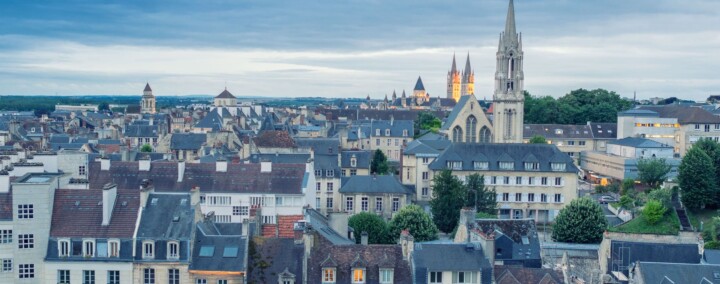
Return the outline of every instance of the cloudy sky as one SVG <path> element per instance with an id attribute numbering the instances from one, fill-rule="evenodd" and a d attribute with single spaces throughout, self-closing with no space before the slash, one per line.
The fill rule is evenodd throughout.
<path id="1" fill-rule="evenodd" d="M 468 51 L 476 77 L 476 94 L 479 98 L 492 96 L 494 60 L 499 34 L 504 28 L 508 0 L 444 0 L 244 1 L 217 0 L 111 1 L 39 1 L 8 0 L 0 2 L 0 95 L 84 95 L 88 94 L 139 95 L 148 80 L 157 95 L 218 94 L 225 85 L 237 96 L 299 97 L 304 96 L 381 98 L 395 90 L 411 90 L 419 75 L 432 96 L 445 96 L 445 76 L 455 52 L 462 67 Z M 635 90 L 639 98 L 674 96 L 701 101 L 711 94 L 720 94 L 720 0 L 614 0 L 592 1 L 568 0 L 515 0 L 518 31 L 523 33 L 526 87 L 532 94 L 560 96 L 576 88 L 607 88 L 630 98 Z"/>

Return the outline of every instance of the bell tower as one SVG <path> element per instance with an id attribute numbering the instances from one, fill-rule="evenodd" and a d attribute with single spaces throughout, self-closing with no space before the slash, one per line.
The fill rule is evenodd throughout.
<path id="1" fill-rule="evenodd" d="M 453 99 L 457 102 L 460 98 L 461 88 L 461 78 L 460 73 L 457 69 L 455 55 L 453 57 L 451 68 L 447 76 L 447 99 Z"/>
<path id="2" fill-rule="evenodd" d="M 523 139 L 524 97 L 524 84 L 522 38 L 516 31 L 515 20 L 514 5 L 513 0 L 510 0 L 506 21 L 505 30 L 500 36 L 497 55 L 493 101 L 493 113 L 494 143 L 522 143 Z"/>
<path id="3" fill-rule="evenodd" d="M 152 114 L 156 113 L 156 99 L 154 95 L 152 93 L 152 89 L 150 88 L 149 83 L 146 83 L 141 100 L 141 113 L 148 113 Z"/>

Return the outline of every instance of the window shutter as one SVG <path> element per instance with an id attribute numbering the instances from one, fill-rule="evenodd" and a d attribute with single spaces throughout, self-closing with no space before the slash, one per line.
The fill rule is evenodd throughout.
<path id="1" fill-rule="evenodd" d="M 496 201 L 498 202 L 502 201 L 502 195 L 503 194 L 499 193 L 497 194 L 496 195 Z"/>
<path id="2" fill-rule="evenodd" d="M 564 195 L 561 195 L 561 199 L 560 199 L 562 204 L 563 203 L 566 201 L 564 201 L 565 199 Z"/>

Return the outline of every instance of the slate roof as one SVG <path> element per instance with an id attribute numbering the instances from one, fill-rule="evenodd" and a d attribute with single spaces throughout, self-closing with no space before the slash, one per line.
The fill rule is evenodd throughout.
<path id="1" fill-rule="evenodd" d="M 248 260 L 250 267 L 258 267 L 263 262 L 270 265 L 262 269 L 253 269 L 249 274 L 248 283 L 278 283 L 278 275 L 286 270 L 295 275 L 296 283 L 301 283 L 303 278 L 303 273 L 302 262 L 304 255 L 304 245 L 295 243 L 294 239 L 286 238 L 255 238 L 250 240 L 250 246 L 254 246 L 257 253 L 257 257 Z"/>
<path id="2" fill-rule="evenodd" d="M 562 273 L 552 269 L 542 268 L 531 268 L 512 266 L 494 266 L 495 278 L 497 284 L 558 284 L 565 283 Z"/>
<path id="3" fill-rule="evenodd" d="M 369 127 L 369 134 L 374 137 L 386 137 L 385 130 L 390 129 L 390 137 L 403 137 L 403 131 L 407 129 L 407 138 L 412 138 L 414 131 L 414 121 L 410 120 L 376 120 L 370 121 L 366 120 L 362 120 L 357 122 L 358 125 L 365 127 Z M 380 136 L 376 135 L 376 131 L 379 129 L 380 131 Z"/>
<path id="4" fill-rule="evenodd" d="M 428 271 L 480 271 L 482 280 L 481 283 L 492 283 L 492 267 L 488 260 L 485 256 L 482 249 L 479 245 L 450 243 L 446 244 L 426 243 L 416 243 L 412 254 L 412 258 L 414 273 L 414 283 L 428 283 Z"/>
<path id="5" fill-rule="evenodd" d="M 101 238 L 132 238 L 138 214 L 139 202 L 139 192 L 136 186 L 131 189 L 117 189 L 117 196 L 109 226 L 102 226 L 102 190 L 98 189 L 56 189 L 55 194 L 50 232 L 50 237 L 78 237 Z M 91 186 L 91 188 L 103 188 L 101 187 Z"/>
<path id="6" fill-rule="evenodd" d="M 606 144 L 618 145 L 623 146 L 638 148 L 673 148 L 671 146 L 648 139 L 644 138 L 632 137 L 628 137 L 620 139 L 611 141 Z"/>
<path id="7" fill-rule="evenodd" d="M 223 127 L 223 121 L 222 117 L 218 112 L 216 108 L 196 123 L 194 127 L 197 128 L 207 128 L 213 131 L 220 131 Z"/>
<path id="8" fill-rule="evenodd" d="M 292 148 L 297 146 L 294 140 L 287 131 L 273 131 L 265 131 L 261 133 L 258 137 L 252 138 L 254 143 L 258 147 L 284 148 Z"/>
<path id="9" fill-rule="evenodd" d="M 590 122 L 589 125 L 593 134 L 593 138 L 598 139 L 617 139 L 617 123 L 598 123 Z"/>
<path id="10" fill-rule="evenodd" d="M 158 125 L 127 125 L 124 132 L 124 137 L 158 137 Z"/>
<path id="11" fill-rule="evenodd" d="M 704 109 L 696 107 L 669 105 L 665 106 L 646 106 L 640 107 L 640 109 L 652 111 L 658 113 L 661 118 L 677 118 L 679 124 L 703 123 L 707 123 L 711 124 L 720 123 L 720 117 L 716 116 Z"/>
<path id="12" fill-rule="evenodd" d="M 137 233 L 137 238 L 146 238 L 155 240 L 162 239 L 174 240 L 187 239 L 191 237 L 194 221 L 194 211 L 190 203 L 190 194 L 179 194 L 153 193 L 149 195 L 146 207 L 142 209 L 142 213 L 139 227 Z"/>
<path id="13" fill-rule="evenodd" d="M 364 109 L 335 109 L 317 108 L 314 113 L 325 115 L 328 121 L 338 122 L 341 117 L 345 117 L 348 121 L 365 120 L 390 120 L 392 116 L 396 120 L 409 120 L 413 121 L 416 119 L 420 112 L 424 112 L 428 110 L 392 110 Z M 441 119 L 447 115 L 448 111 L 429 111 Z"/>
<path id="14" fill-rule="evenodd" d="M 403 185 L 400 182 L 395 176 L 389 175 L 356 175 L 354 176 L 350 176 L 347 180 L 343 182 L 342 186 L 339 191 L 341 193 L 355 193 L 378 194 L 411 194 L 407 188 Z"/>
<path id="15" fill-rule="evenodd" d="M 198 150 L 206 143 L 207 139 L 207 134 L 203 133 L 175 133 L 171 135 L 170 148 L 172 150 Z"/>
<path id="16" fill-rule="evenodd" d="M 339 234 L 341 233 L 332 229 L 328 223 L 329 221 L 327 217 L 323 215 L 315 209 L 306 209 L 304 214 L 305 218 L 308 222 L 313 230 L 320 234 L 325 240 L 335 245 L 350 245 L 355 244 L 355 241 L 349 239 L 344 235 Z M 348 232 L 343 232 L 345 234 Z"/>
<path id="17" fill-rule="evenodd" d="M 236 234 L 228 234 L 222 230 L 218 230 L 213 232 L 203 229 L 212 226 L 212 224 L 205 226 L 199 222 L 195 235 L 195 241 L 193 247 L 192 260 L 188 270 L 211 271 L 238 272 L 245 272 L 247 269 L 247 251 L 248 242 L 247 237 Z M 211 256 L 201 256 L 200 252 L 203 247 L 212 247 L 212 252 Z M 237 249 L 237 254 L 231 256 L 225 253 L 225 249 L 232 250 L 233 248 Z M 225 224 L 241 227 L 242 224 L 237 223 L 235 224 Z"/>
<path id="18" fill-rule="evenodd" d="M 151 163 L 150 171 L 138 171 L 138 162 L 118 162 L 112 161 L 110 171 L 100 171 L 100 162 L 90 162 L 89 176 L 90 188 L 98 188 L 107 183 L 114 182 L 121 188 L 137 189 L 143 179 L 151 179 L 157 192 L 187 192 L 194 186 L 200 186 L 203 192 L 254 193 L 301 194 L 305 177 L 305 164 L 272 164 L 272 172 L 260 173 L 260 164 L 242 164 L 228 163 L 227 172 L 217 172 L 215 163 L 186 163 L 184 177 L 181 182 L 177 182 L 178 176 L 178 162 L 168 162 L 160 161 Z"/>
<path id="19" fill-rule="evenodd" d="M 525 124 L 523 132 L 523 137 L 527 139 L 537 135 L 544 137 L 547 139 L 591 139 L 594 137 L 590 126 L 586 124 L 584 125 L 575 125 L 553 124 Z"/>
<path id="20" fill-rule="evenodd" d="M 152 91 L 151 86 L 150 88 L 149 83 L 146 83 L 146 85 L 144 89 L 144 92 Z"/>
<path id="21" fill-rule="evenodd" d="M 507 265 L 512 264 L 520 264 L 526 267 L 534 267 L 539 268 L 541 264 L 540 244 L 534 220 L 530 219 L 500 220 L 501 219 L 477 219 L 470 224 L 470 230 L 481 232 L 486 235 L 495 235 L 495 247 L 501 250 L 496 253 L 496 259 L 503 259 Z"/>
<path id="22" fill-rule="evenodd" d="M 716 250 L 706 249 L 704 251 L 704 261 L 709 264 L 716 264 L 720 265 L 720 250 Z"/>
<path id="23" fill-rule="evenodd" d="M 414 90 L 425 90 L 421 77 L 418 77 L 418 80 L 416 82 L 416 86 L 415 84 Z"/>
<path id="24" fill-rule="evenodd" d="M 541 162 L 539 172 L 552 172 L 550 163 L 562 163 L 566 164 L 565 172 L 577 173 L 578 169 L 574 164 L 572 158 L 558 149 L 555 145 L 543 144 L 498 144 L 476 143 L 453 143 L 434 160 L 428 167 L 433 170 L 441 170 L 446 168 L 448 161 L 462 161 L 462 171 L 475 171 L 473 161 L 481 161 L 489 163 L 489 171 L 506 171 L 499 169 L 499 161 L 514 161 L 514 171 L 525 171 L 524 162 L 531 155 Z"/>
<path id="25" fill-rule="evenodd" d="M 236 98 L 235 96 L 230 93 L 226 88 L 225 90 L 215 97 L 216 98 L 224 99 L 229 98 Z"/>
<path id="26" fill-rule="evenodd" d="M 453 143 L 449 140 L 413 140 L 408 144 L 402 154 L 409 155 L 438 155 Z"/>
<path id="27" fill-rule="evenodd" d="M 252 154 L 249 158 L 250 162 L 255 163 L 259 163 L 263 161 L 268 161 L 273 163 L 284 164 L 302 164 L 307 163 L 310 158 L 310 154 Z"/>
<path id="28" fill-rule="evenodd" d="M 314 168 L 317 172 L 317 170 L 321 170 L 321 174 L 318 176 L 325 177 L 340 177 L 340 170 L 338 162 L 338 158 L 337 154 L 335 155 L 319 155 L 315 156 L 314 161 Z M 327 175 L 329 170 L 334 174 L 331 176 Z"/>
<path id="29" fill-rule="evenodd" d="M 339 139 L 333 138 L 294 138 L 295 142 L 298 147 L 308 147 L 313 149 L 315 155 L 333 155 L 337 157 L 338 152 L 341 144 Z"/>
<path id="30" fill-rule="evenodd" d="M 365 168 L 370 169 L 371 151 L 355 150 L 346 150 L 341 152 L 342 153 L 341 162 L 341 168 L 352 168 L 351 163 L 351 159 L 354 155 L 356 159 L 356 165 L 354 168 Z"/>
<path id="31" fill-rule="evenodd" d="M 711 284 L 720 283 L 720 265 L 689 264 L 673 263 L 638 262 L 636 273 L 640 273 L 645 283 L 698 283 Z"/>
<path id="32" fill-rule="evenodd" d="M 615 271 L 622 271 L 625 275 L 629 275 L 627 269 L 621 269 L 620 266 L 627 267 L 638 261 L 649 262 L 658 262 L 678 264 L 680 263 L 695 264 L 700 263 L 701 257 L 697 244 L 670 244 L 656 243 L 634 242 L 616 241 L 612 240 L 610 246 L 610 258 L 607 263 L 607 267 L 602 268 L 608 272 Z"/>

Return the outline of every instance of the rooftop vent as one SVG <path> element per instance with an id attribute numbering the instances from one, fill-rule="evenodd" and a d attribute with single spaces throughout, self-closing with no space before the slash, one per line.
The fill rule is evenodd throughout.
<path id="1" fill-rule="evenodd" d="M 158 199 L 159 198 L 152 198 L 151 201 L 151 205 L 157 205 Z"/>

